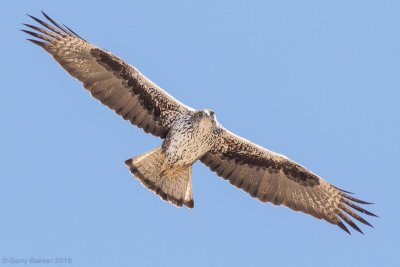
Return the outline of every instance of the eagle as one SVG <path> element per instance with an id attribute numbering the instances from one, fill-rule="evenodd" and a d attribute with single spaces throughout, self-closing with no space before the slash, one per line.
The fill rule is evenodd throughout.
<path id="1" fill-rule="evenodd" d="M 128 159 L 125 163 L 134 177 L 163 200 L 178 206 L 194 207 L 191 179 L 192 165 L 199 160 L 219 176 L 261 201 L 285 206 L 295 211 L 300 211 L 333 224 L 350 233 L 343 221 L 359 232 L 364 233 L 353 221 L 351 217 L 366 225 L 373 227 L 356 212 L 377 217 L 376 215 L 359 206 L 363 204 L 373 204 L 355 198 L 348 192 L 332 185 L 296 162 L 280 154 L 273 152 L 234 134 L 227 130 L 217 121 L 215 113 L 211 109 L 196 110 L 179 102 L 133 67 L 111 53 L 88 42 L 68 27 L 61 26 L 42 11 L 49 23 L 28 15 L 44 28 L 28 24 L 22 24 L 35 31 L 24 29 L 22 31 L 38 39 L 27 39 L 44 49 L 73 77 L 79 80 L 92 96 L 134 125 L 163 140 L 161 146 L 141 155 Z"/>

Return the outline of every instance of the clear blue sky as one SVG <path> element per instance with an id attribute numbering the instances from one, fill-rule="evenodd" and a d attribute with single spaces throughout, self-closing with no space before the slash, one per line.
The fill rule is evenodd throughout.
<path id="1" fill-rule="evenodd" d="M 399 264 L 399 225 L 400 79 L 400 2 L 395 1 L 119 1 L 2 1 L 1 30 L 0 167 L 0 258 L 72 258 L 72 266 L 394 266 Z M 288 156 L 337 186 L 356 193 L 356 197 L 377 204 L 367 207 L 381 218 L 367 218 L 376 228 L 362 227 L 365 236 L 353 231 L 351 236 L 326 222 L 285 208 L 260 203 L 198 163 L 193 168 L 194 210 L 180 209 L 162 201 L 132 177 L 123 161 L 159 146 L 162 141 L 132 126 L 94 99 L 43 50 L 26 41 L 21 23 L 32 23 L 25 13 L 40 17 L 43 9 L 58 22 L 67 25 L 89 41 L 112 52 L 127 61 L 182 102 L 195 108 L 212 108 L 226 128 L 265 147 Z"/>

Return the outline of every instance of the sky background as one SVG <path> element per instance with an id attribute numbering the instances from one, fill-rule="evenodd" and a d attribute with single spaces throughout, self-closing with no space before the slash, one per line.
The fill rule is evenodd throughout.
<path id="1" fill-rule="evenodd" d="M 1 1 L 0 119 L 1 123 L 0 140 L 0 260 L 40 258 L 72 258 L 72 266 L 399 266 L 399 225 L 400 80 L 400 1 L 194 1 L 38 1 Z M 123 161 L 161 145 L 161 141 L 124 121 L 89 95 L 78 81 L 68 76 L 45 51 L 25 40 L 21 23 L 34 23 L 25 13 L 42 18 L 40 10 L 44 10 L 59 23 L 67 25 L 87 40 L 121 57 L 182 102 L 197 109 L 210 108 L 214 110 L 220 123 L 233 132 L 267 148 L 290 157 L 338 187 L 354 192 L 358 198 L 376 203 L 367 208 L 381 217 L 368 219 L 375 229 L 360 224 L 365 236 L 353 231 L 351 236 L 331 224 L 285 208 L 262 203 L 233 186 L 199 163 L 194 164 L 192 179 L 195 209 L 178 208 L 161 200 L 131 176 Z"/>

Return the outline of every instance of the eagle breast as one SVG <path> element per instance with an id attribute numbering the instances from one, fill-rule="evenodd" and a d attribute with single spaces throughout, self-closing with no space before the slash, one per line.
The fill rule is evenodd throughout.
<path id="1" fill-rule="evenodd" d="M 192 164 L 212 148 L 218 135 L 219 124 L 217 123 L 214 112 L 210 110 L 200 110 L 198 111 L 193 111 L 183 114 L 176 119 L 162 145 L 163 151 L 166 155 L 169 164 L 175 166 L 184 166 Z"/>

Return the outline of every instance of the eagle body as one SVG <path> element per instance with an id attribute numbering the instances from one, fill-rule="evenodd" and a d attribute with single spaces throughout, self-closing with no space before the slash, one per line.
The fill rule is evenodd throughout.
<path id="1" fill-rule="evenodd" d="M 189 112 L 177 118 L 162 145 L 162 151 L 165 153 L 169 166 L 182 166 L 191 165 L 209 151 L 213 147 L 220 129 L 218 126 L 214 113 L 208 110 L 202 110 Z"/>
<path id="2" fill-rule="evenodd" d="M 300 211 L 333 224 L 350 233 L 344 222 L 356 230 L 362 233 L 361 229 L 352 221 L 351 217 L 366 225 L 373 226 L 357 213 L 372 216 L 377 216 L 358 205 L 372 204 L 353 197 L 350 192 L 337 188 L 303 166 L 284 156 L 264 148 L 230 132 L 217 122 L 214 112 L 210 110 L 196 110 L 181 103 L 143 75 L 137 69 L 111 53 L 88 42 L 66 26 L 62 27 L 44 13 L 45 17 L 52 25 L 34 17 L 29 16 L 44 28 L 24 23 L 25 26 L 36 31 L 21 30 L 38 39 L 27 39 L 44 49 L 73 77 L 81 81 L 84 87 L 95 98 L 132 124 L 157 137 L 164 139 L 160 147 L 125 161 L 130 171 L 143 185 L 166 201 L 178 206 L 194 207 L 191 179 L 192 164 L 199 160 L 219 176 L 261 201 L 284 206 L 296 211 Z"/>

